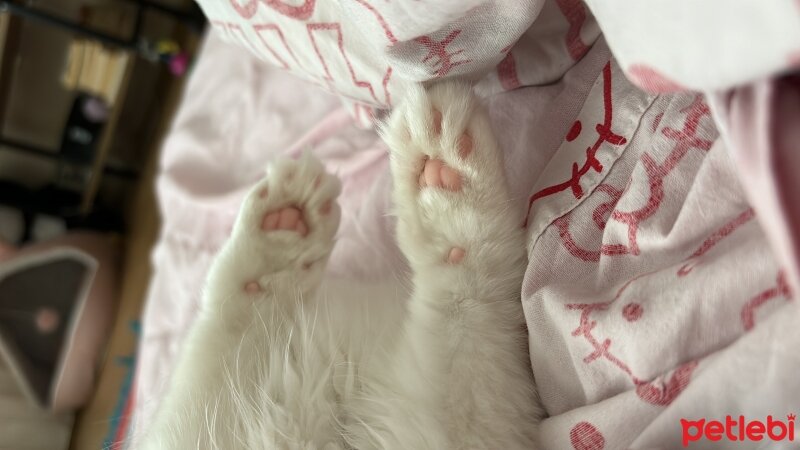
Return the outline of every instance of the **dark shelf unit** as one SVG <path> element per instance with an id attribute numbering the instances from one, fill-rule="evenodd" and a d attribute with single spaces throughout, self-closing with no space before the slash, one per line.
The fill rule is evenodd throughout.
<path id="1" fill-rule="evenodd" d="M 206 26 L 205 16 L 193 1 L 191 10 L 184 11 L 147 0 L 116 0 L 117 3 L 132 5 L 135 9 L 133 31 L 129 37 L 123 38 L 99 31 L 78 23 L 36 8 L 24 5 L 17 1 L 0 0 L 0 13 L 5 12 L 11 14 L 0 69 L 0 151 L 16 152 L 51 161 L 60 166 L 65 164 L 82 167 L 89 171 L 90 178 L 83 192 L 79 193 L 52 185 L 39 189 L 30 189 L 13 182 L 0 181 L 0 205 L 7 205 L 22 212 L 24 223 L 22 243 L 30 239 L 32 226 L 36 216 L 41 214 L 60 217 L 68 228 L 86 228 L 107 231 L 122 231 L 123 221 L 113 213 L 97 207 L 94 202 L 102 177 L 108 176 L 126 180 L 137 180 L 139 173 L 138 169 L 110 159 L 108 155 L 113 139 L 114 131 L 122 109 L 133 64 L 128 64 L 119 100 L 115 104 L 105 125 L 91 161 L 78 161 L 63 152 L 61 148 L 50 149 L 2 135 L 11 83 L 11 69 L 18 45 L 15 34 L 19 28 L 18 20 L 28 20 L 67 31 L 76 35 L 98 41 L 107 46 L 124 50 L 133 55 L 145 56 L 147 49 L 147 41 L 142 35 L 142 24 L 148 11 L 166 16 L 186 27 L 189 31 L 200 34 Z"/>

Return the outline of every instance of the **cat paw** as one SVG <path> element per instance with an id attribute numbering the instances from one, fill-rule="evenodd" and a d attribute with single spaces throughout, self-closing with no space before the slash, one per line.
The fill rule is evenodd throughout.
<path id="1" fill-rule="evenodd" d="M 456 83 L 442 83 L 426 91 L 420 90 L 411 95 L 393 114 L 381 132 L 390 148 L 394 186 L 394 204 L 398 222 L 398 237 L 401 245 L 412 263 L 460 265 L 468 262 L 481 254 L 488 243 L 495 241 L 498 235 L 513 233 L 513 227 L 519 228 L 517 215 L 509 211 L 510 203 L 503 168 L 503 158 L 490 127 L 488 117 L 474 96 L 469 86 Z"/>
<path id="2" fill-rule="evenodd" d="M 271 164 L 268 168 L 266 177 L 253 188 L 244 201 L 229 244 L 225 250 L 227 254 L 223 259 L 234 261 L 245 293 L 259 293 L 270 276 L 277 272 L 288 271 L 307 272 L 314 269 L 321 269 L 332 249 L 340 218 L 340 211 L 336 199 L 340 191 L 340 182 L 336 177 L 327 173 L 321 162 L 308 153 L 298 160 L 282 159 Z"/>

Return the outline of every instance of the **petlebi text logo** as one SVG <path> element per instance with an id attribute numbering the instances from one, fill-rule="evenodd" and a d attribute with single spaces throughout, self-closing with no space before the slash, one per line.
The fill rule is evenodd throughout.
<path id="1" fill-rule="evenodd" d="M 741 415 L 737 417 L 726 416 L 724 420 L 710 420 L 703 418 L 695 420 L 681 419 L 682 437 L 682 447 L 689 447 L 691 443 L 706 440 L 712 442 L 724 441 L 733 442 L 757 442 L 761 441 L 784 442 L 795 442 L 795 425 L 796 415 L 791 413 L 786 415 L 786 420 L 782 417 L 769 415 L 765 418 L 751 419 Z"/>

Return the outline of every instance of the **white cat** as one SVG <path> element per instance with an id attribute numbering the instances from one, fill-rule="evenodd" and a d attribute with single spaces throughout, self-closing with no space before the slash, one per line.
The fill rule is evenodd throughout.
<path id="1" fill-rule="evenodd" d="M 519 290 L 526 260 L 524 236 L 504 179 L 502 157 L 486 116 L 468 86 L 447 82 L 412 94 L 393 114 L 381 132 L 390 148 L 398 242 L 413 271 L 413 293 L 408 301 L 395 300 L 403 293 L 395 285 L 354 286 L 321 279 L 341 214 L 335 200 L 341 186 L 314 157 L 277 161 L 245 200 L 231 238 L 215 262 L 208 279 L 203 308 L 191 332 L 151 429 L 143 438 L 141 449 L 253 449 L 535 449 L 536 430 L 541 415 L 529 362 Z"/>

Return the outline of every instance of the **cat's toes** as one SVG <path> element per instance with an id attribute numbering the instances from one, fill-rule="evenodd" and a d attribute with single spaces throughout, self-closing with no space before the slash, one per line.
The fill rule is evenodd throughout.
<path id="1" fill-rule="evenodd" d="M 293 231 L 297 233 L 302 237 L 308 236 L 308 227 L 303 217 L 303 211 L 296 207 L 287 207 L 271 212 L 267 212 L 264 216 L 261 223 L 261 229 L 266 232 L 280 230 Z"/>
<path id="2" fill-rule="evenodd" d="M 463 179 L 461 174 L 458 169 L 450 166 L 442 159 L 425 156 L 423 166 L 418 179 L 420 188 L 430 187 L 443 189 L 451 191 L 461 191 Z M 456 141 L 456 151 L 459 158 L 463 160 L 469 157 L 473 147 L 473 140 L 466 130 Z"/>
<path id="3" fill-rule="evenodd" d="M 468 86 L 455 83 L 444 83 L 425 91 L 419 90 L 397 109 L 381 132 L 391 150 L 394 191 L 395 211 L 398 217 L 398 232 L 403 248 L 413 247 L 429 255 L 429 261 L 454 265 L 461 264 L 474 255 L 477 247 L 484 246 L 494 232 L 497 223 L 514 222 L 508 211 L 508 193 L 503 172 L 502 155 L 492 133 L 488 119 Z"/>
<path id="4" fill-rule="evenodd" d="M 426 158 L 423 164 L 423 168 L 419 176 L 419 185 L 421 188 L 428 187 L 444 189 L 452 191 L 460 191 L 462 184 L 461 175 L 457 170 L 446 165 L 442 160 L 434 158 L 435 159 Z"/>
<path id="5" fill-rule="evenodd" d="M 267 176 L 251 192 L 245 200 L 233 231 L 233 239 L 242 252 L 258 254 L 251 261 L 258 275 L 286 269 L 307 269 L 326 258 L 332 248 L 334 236 L 339 225 L 340 213 L 336 200 L 340 190 L 340 183 L 335 177 L 325 172 L 323 165 L 313 157 L 307 154 L 299 160 L 278 160 L 269 167 Z M 245 292 L 258 292 L 256 280 L 245 281 Z"/>
<path id="6" fill-rule="evenodd" d="M 340 184 L 337 178 L 325 172 L 323 164 L 309 154 L 305 154 L 300 160 L 285 159 L 276 161 L 268 169 L 267 177 L 254 188 L 246 200 L 241 213 L 239 224 L 251 229 L 256 228 L 262 232 L 291 231 L 302 238 L 325 234 L 330 238 L 338 226 L 339 216 L 335 201 L 340 191 Z"/>
<path id="7" fill-rule="evenodd" d="M 419 90 L 410 95 L 408 100 L 398 108 L 382 131 L 383 136 L 390 148 L 397 192 L 407 195 L 421 194 L 426 188 L 471 196 L 477 191 L 491 190 L 492 185 L 504 182 L 502 171 L 502 158 L 493 137 L 487 117 L 468 86 L 457 83 L 442 83 L 427 91 Z"/>

